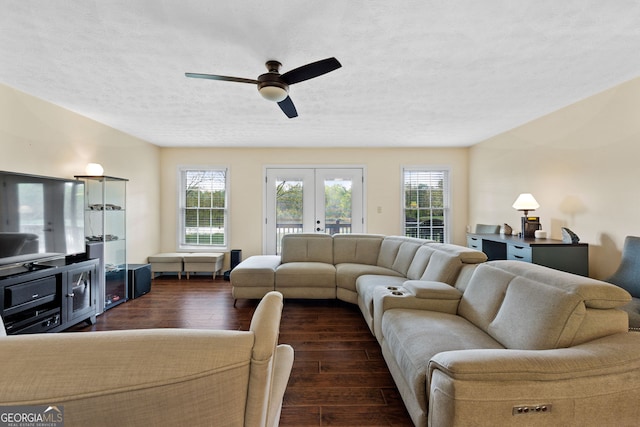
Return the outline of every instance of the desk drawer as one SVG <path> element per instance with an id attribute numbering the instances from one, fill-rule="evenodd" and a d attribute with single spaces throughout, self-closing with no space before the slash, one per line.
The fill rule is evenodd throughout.
<path id="1" fill-rule="evenodd" d="M 507 260 L 517 260 L 527 262 L 532 262 L 532 252 L 531 247 L 515 245 L 510 243 L 507 248 Z"/>
<path id="2" fill-rule="evenodd" d="M 467 246 L 472 249 L 479 250 L 477 251 L 482 251 L 482 239 L 475 237 L 471 236 L 467 236 Z"/>

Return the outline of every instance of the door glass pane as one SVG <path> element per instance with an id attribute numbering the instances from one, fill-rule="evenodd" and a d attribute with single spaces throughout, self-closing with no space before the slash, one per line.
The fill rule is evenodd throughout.
<path id="1" fill-rule="evenodd" d="M 267 168 L 265 179 L 265 205 L 264 254 L 281 254 L 281 239 L 285 234 L 306 233 L 363 233 L 364 223 L 362 208 L 363 188 L 363 171 L 359 168 Z"/>
<path id="2" fill-rule="evenodd" d="M 276 188 L 276 253 L 281 254 L 281 240 L 283 235 L 287 234 L 303 232 L 303 217 L 304 209 L 303 204 L 304 182 L 302 179 L 290 179 L 277 178 L 275 182 Z"/>
<path id="3" fill-rule="evenodd" d="M 89 271 L 84 271 L 71 274 L 72 292 L 72 312 L 75 313 L 90 307 L 91 303 L 91 277 Z"/>
<path id="4" fill-rule="evenodd" d="M 324 179 L 324 189 L 325 195 L 324 199 L 325 217 L 325 233 L 332 235 L 338 233 L 351 233 L 352 215 L 352 182 L 351 178 L 332 177 Z"/>

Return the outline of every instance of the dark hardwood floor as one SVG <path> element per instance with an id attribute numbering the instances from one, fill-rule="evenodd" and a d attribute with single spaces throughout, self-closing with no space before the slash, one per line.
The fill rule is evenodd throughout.
<path id="1" fill-rule="evenodd" d="M 292 345 L 295 351 L 295 362 L 284 399 L 280 425 L 284 427 L 321 426 L 413 426 L 384 361 L 377 341 L 371 334 L 357 306 L 336 300 L 285 300 L 281 325 L 280 342 Z M 247 329 L 258 300 L 239 300 L 234 309 L 229 282 L 202 276 L 179 280 L 175 277 L 163 276 L 153 279 L 151 293 L 113 308 L 98 316 L 96 325 L 79 324 L 67 331 L 91 331 L 150 328 Z"/>

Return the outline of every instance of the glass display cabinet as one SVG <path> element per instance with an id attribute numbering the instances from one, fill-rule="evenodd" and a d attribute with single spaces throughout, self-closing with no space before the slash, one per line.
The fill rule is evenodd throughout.
<path id="1" fill-rule="evenodd" d="M 127 269 L 126 246 L 126 187 L 127 179 L 107 176 L 92 176 L 83 175 L 75 177 L 85 182 L 86 203 L 85 210 L 85 235 L 88 243 L 103 242 L 103 277 L 99 292 L 104 295 L 104 307 L 98 307 L 100 311 L 109 309 L 127 300 Z"/>

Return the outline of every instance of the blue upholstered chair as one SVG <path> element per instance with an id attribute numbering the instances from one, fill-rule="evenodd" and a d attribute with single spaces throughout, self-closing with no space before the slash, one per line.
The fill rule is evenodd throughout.
<path id="1" fill-rule="evenodd" d="M 499 234 L 500 232 L 500 225 L 499 225 L 477 224 L 476 226 L 475 233 L 482 234 Z"/>
<path id="2" fill-rule="evenodd" d="M 614 284 L 628 291 L 633 298 L 631 302 L 621 308 L 629 314 L 629 323 L 630 329 L 640 331 L 640 237 L 630 236 L 626 236 L 622 252 L 622 257 L 620 265 L 614 274 L 605 281 Z"/>

